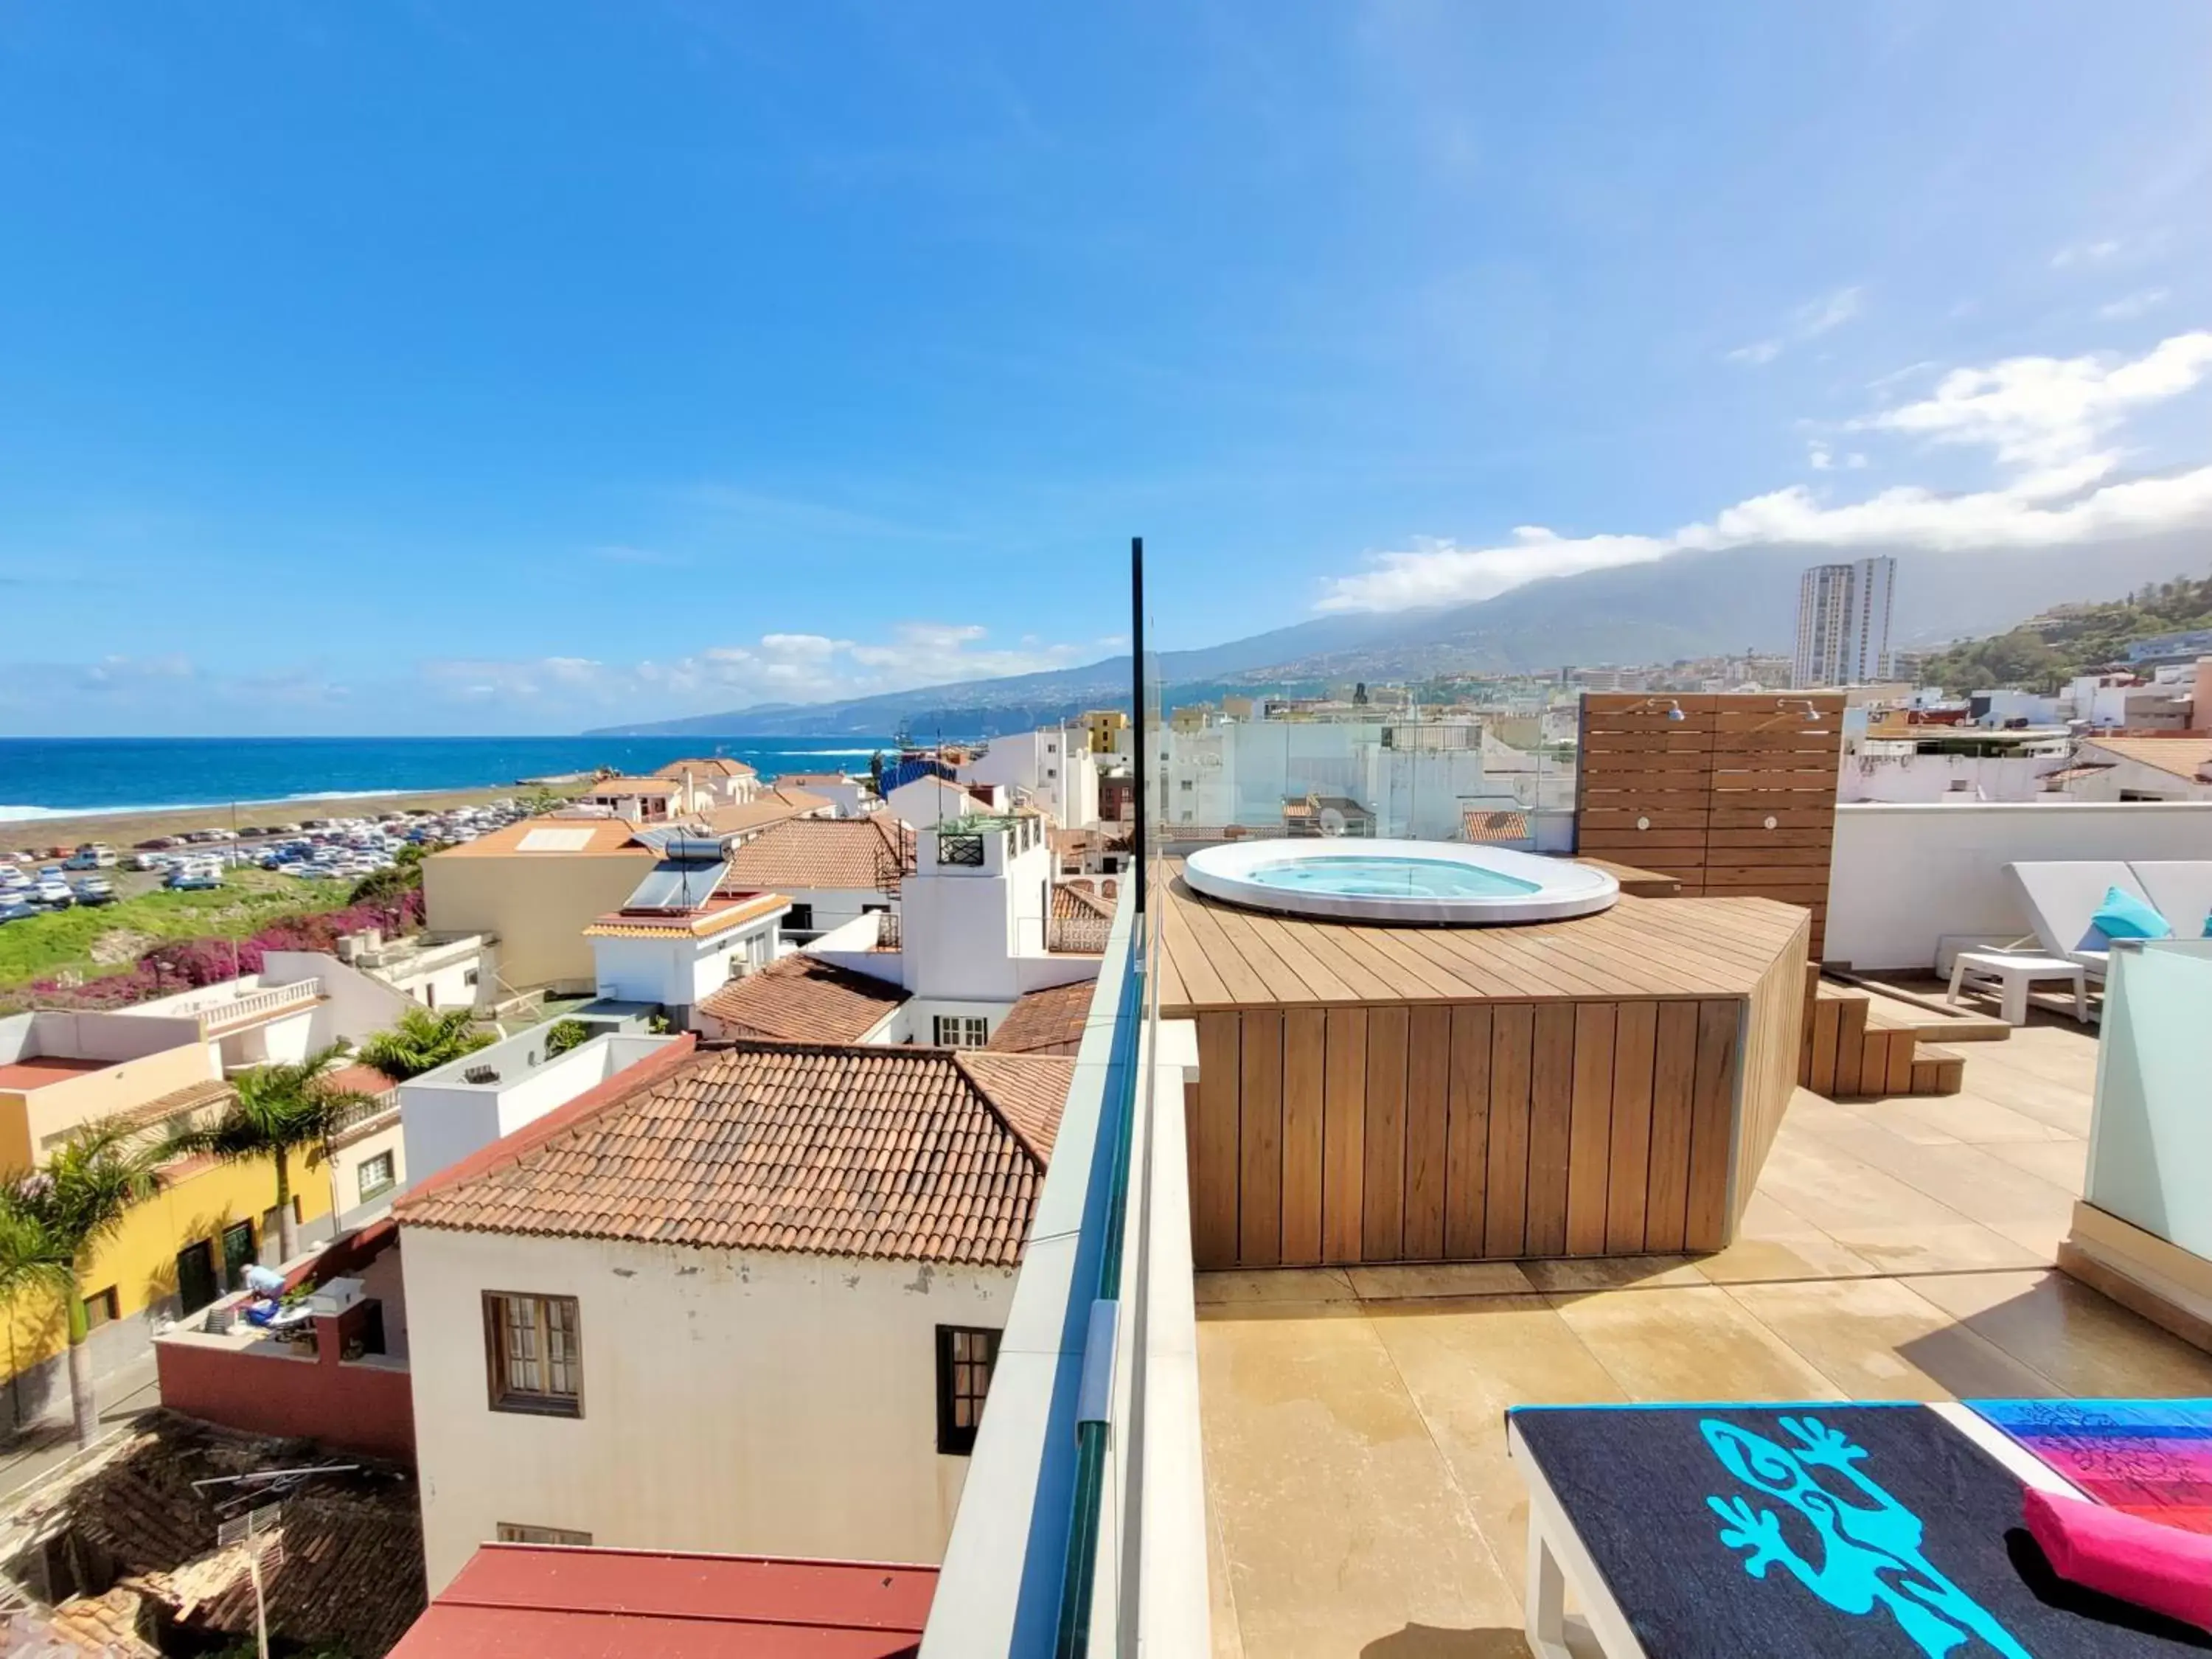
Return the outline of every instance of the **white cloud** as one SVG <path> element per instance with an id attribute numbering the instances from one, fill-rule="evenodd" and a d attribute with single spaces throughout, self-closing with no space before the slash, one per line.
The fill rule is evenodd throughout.
<path id="1" fill-rule="evenodd" d="M 1958 494 L 1901 485 L 1854 502 L 1834 503 L 1798 484 L 1753 497 L 1663 535 L 1613 534 L 1564 537 L 1543 526 L 1519 526 L 1504 545 L 1467 546 L 1448 538 L 1416 538 L 1411 549 L 1370 554 L 1365 570 L 1328 581 L 1318 608 L 1325 611 L 1386 611 L 1484 600 L 1534 580 L 1655 561 L 1674 553 L 1763 545 L 1790 549 L 1987 550 L 2077 544 L 2212 524 L 2212 464 L 2159 476 L 2112 480 L 2119 456 L 2107 443 L 2130 410 L 2187 393 L 2212 373 L 2212 331 L 2174 335 L 2137 359 L 2023 357 L 1947 374 L 1929 395 L 1853 423 L 1856 428 L 1990 450 L 2000 477 L 1991 487 Z M 1834 452 L 1815 441 L 1808 457 L 1816 471 L 1833 470 Z M 1863 469 L 1868 458 L 1854 451 L 1844 460 L 1846 469 Z"/>
<path id="2" fill-rule="evenodd" d="M 838 700 L 970 678 L 1002 677 L 1071 665 L 1105 653 L 1101 643 L 1045 643 L 1030 638 L 1012 647 L 992 647 L 981 625 L 914 621 L 897 624 L 886 639 L 869 642 L 799 631 L 769 633 L 748 642 L 714 645 L 679 658 L 617 665 L 587 659 L 553 657 L 519 660 L 452 659 L 424 664 L 422 672 L 435 686 L 460 697 L 640 717 L 662 708 L 686 712 L 760 702 L 806 702 Z"/>
<path id="3" fill-rule="evenodd" d="M 1781 336 L 1765 338 L 1731 349 L 1724 355 L 1728 362 L 1758 366 L 1772 362 L 1790 345 L 1807 343 L 1856 319 L 1862 310 L 1863 289 L 1853 286 L 1839 289 L 1796 308 Z"/>
<path id="4" fill-rule="evenodd" d="M 2108 239 L 2073 244 L 2059 248 L 2051 257 L 2050 263 L 2053 269 L 2065 269 L 2079 265 L 2103 264 L 2118 256 L 2122 252 L 2122 244 L 2116 240 Z"/>
<path id="5" fill-rule="evenodd" d="M 1812 470 L 1823 471 L 1832 470 L 1834 465 L 1834 459 L 1832 452 L 1826 444 L 1817 441 L 1808 444 L 1808 464 Z"/>
<path id="6" fill-rule="evenodd" d="M 2123 362 L 2103 356 L 2012 358 L 1986 368 L 1960 368 L 1946 374 L 1929 397 L 1856 422 L 1861 428 L 1915 434 L 1937 442 L 1989 447 L 2000 462 L 2015 465 L 2052 466 L 2083 459 L 2134 408 L 2191 391 L 2212 368 L 2212 331 L 2198 331 L 2170 337 L 2142 357 Z"/>
<path id="7" fill-rule="evenodd" d="M 2154 288 L 2123 296 L 2100 307 L 2097 313 L 2100 319 L 2110 320 L 2127 320 L 2143 315 L 2164 305 L 2170 296 L 2170 291 L 2164 288 Z"/>

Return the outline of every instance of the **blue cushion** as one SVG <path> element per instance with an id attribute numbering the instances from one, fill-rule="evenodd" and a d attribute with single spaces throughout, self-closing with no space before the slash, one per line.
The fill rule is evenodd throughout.
<path id="1" fill-rule="evenodd" d="M 2115 886 L 2109 888 L 2102 904 L 2092 918 L 2093 926 L 2112 939 L 2161 939 L 2172 937 L 2172 929 L 2162 915 L 2148 903 Z"/>
<path id="2" fill-rule="evenodd" d="M 2203 939 L 2212 939 L 2212 912 L 2208 912 L 2202 934 Z"/>

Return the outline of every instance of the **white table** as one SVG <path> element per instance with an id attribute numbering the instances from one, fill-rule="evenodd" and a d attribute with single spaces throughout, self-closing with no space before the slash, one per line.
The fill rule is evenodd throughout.
<path id="1" fill-rule="evenodd" d="M 1972 981 L 1995 982 L 2000 992 L 2002 1017 L 2013 1027 L 2027 1024 L 2028 989 L 2039 981 L 2069 980 L 2075 1000 L 2075 1018 L 2083 1024 L 2090 1022 L 2084 966 L 2081 963 L 2048 956 L 1996 951 L 1966 951 L 1956 955 L 1946 1001 L 1957 1005 L 1963 987 Z"/>

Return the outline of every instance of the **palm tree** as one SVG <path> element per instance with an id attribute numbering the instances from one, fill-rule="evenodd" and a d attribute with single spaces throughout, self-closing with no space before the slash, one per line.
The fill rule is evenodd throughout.
<path id="1" fill-rule="evenodd" d="M 86 1345 L 89 1325 L 82 1283 L 99 1246 L 116 1232 L 131 1206 L 153 1194 L 163 1148 L 121 1120 L 108 1119 L 83 1125 L 52 1152 L 46 1168 L 0 1185 L 0 1300 L 12 1304 L 27 1296 L 60 1300 L 67 1316 L 67 1363 L 76 1433 L 80 1446 L 90 1443 L 98 1426 L 97 1404 Z"/>
<path id="2" fill-rule="evenodd" d="M 459 1007 L 440 1012 L 410 1007 L 392 1029 L 374 1034 L 360 1044 L 359 1059 L 396 1080 L 404 1081 L 446 1065 L 496 1040 L 491 1034 L 474 1029 L 472 1011 Z"/>
<path id="3" fill-rule="evenodd" d="M 297 1224 L 292 1210 L 289 1156 L 304 1151 L 309 1169 L 330 1158 L 332 1141 L 350 1109 L 374 1098 L 364 1092 L 336 1088 L 325 1075 L 348 1049 L 338 1042 L 311 1054 L 301 1062 L 264 1065 L 240 1073 L 234 1081 L 234 1096 L 221 1116 L 205 1125 L 181 1125 L 171 1133 L 163 1156 L 202 1152 L 228 1162 L 253 1162 L 268 1156 L 275 1165 L 281 1257 L 289 1261 L 298 1252 Z"/>

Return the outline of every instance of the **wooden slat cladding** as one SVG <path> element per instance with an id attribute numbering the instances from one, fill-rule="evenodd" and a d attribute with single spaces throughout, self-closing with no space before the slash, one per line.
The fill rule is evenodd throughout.
<path id="1" fill-rule="evenodd" d="M 1200 1074 L 1190 1120 L 1194 1252 L 1202 1269 L 1717 1249 L 1729 1237 L 1794 1085 L 1802 1042 L 1804 923 L 1792 947 L 1768 964 L 1751 996 L 1255 1008 L 1198 1014 Z"/>
<path id="2" fill-rule="evenodd" d="M 1760 896 L 1801 906 L 1812 915 L 1811 951 L 1817 962 L 1823 935 L 1840 753 L 1843 697 L 1838 693 L 1734 695 L 1586 694 L 1583 701 L 1577 816 L 1577 852 L 1675 877 L 1685 896 Z"/>

